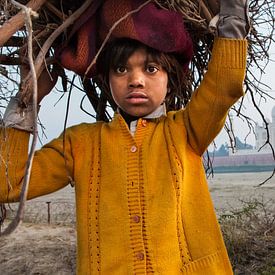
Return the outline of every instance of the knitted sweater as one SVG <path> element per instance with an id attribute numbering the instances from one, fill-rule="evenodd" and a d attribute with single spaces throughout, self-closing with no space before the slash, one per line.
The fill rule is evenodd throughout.
<path id="1" fill-rule="evenodd" d="M 54 140 L 35 153 L 28 196 L 29 199 L 55 191 L 67 185 L 71 177 L 75 183 L 77 222 L 77 273 L 81 274 L 196 274 L 213 275 L 232 274 L 231 268 L 209 193 L 202 163 L 202 154 L 223 126 L 229 108 L 243 93 L 242 85 L 244 77 L 246 61 L 246 40 L 216 39 L 213 50 L 213 55 L 207 72 L 202 83 L 185 109 L 151 120 L 139 119 L 135 136 L 131 135 L 122 115 L 117 114 L 110 123 L 99 122 L 92 124 L 82 124 L 67 129 L 64 142 L 62 136 Z M 13 129 L 1 129 L 1 154 L 0 201 L 17 201 L 28 149 L 28 133 Z M 13 186 L 7 195 L 8 183 Z"/>

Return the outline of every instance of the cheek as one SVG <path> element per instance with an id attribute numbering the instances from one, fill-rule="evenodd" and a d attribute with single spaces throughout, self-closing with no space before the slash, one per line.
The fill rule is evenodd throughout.
<path id="1" fill-rule="evenodd" d="M 159 86 L 158 87 L 161 92 L 162 90 L 161 94 L 164 96 L 162 97 L 165 97 L 169 89 L 168 84 L 168 79 L 167 77 L 163 77 L 163 79 L 162 77 L 158 83 Z"/>
<path id="2" fill-rule="evenodd" d="M 119 107 L 120 105 L 120 104 L 119 100 L 121 96 L 120 91 L 121 91 L 121 87 L 120 86 L 116 81 L 112 81 L 110 78 L 109 82 L 109 86 L 112 97 L 115 102 Z"/>
<path id="3" fill-rule="evenodd" d="M 167 88 L 168 84 L 168 73 L 164 71 L 163 70 L 159 78 L 159 83 L 165 87 Z"/>
<path id="4" fill-rule="evenodd" d="M 109 87 L 112 94 L 112 95 L 117 93 L 118 87 L 117 81 L 115 81 L 111 76 L 109 79 Z"/>

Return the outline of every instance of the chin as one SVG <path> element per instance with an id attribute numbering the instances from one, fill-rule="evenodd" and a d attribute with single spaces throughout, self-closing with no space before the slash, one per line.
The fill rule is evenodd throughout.
<path id="1" fill-rule="evenodd" d="M 153 111 L 137 110 L 129 109 L 121 108 L 123 111 L 124 112 L 131 116 L 137 117 L 141 118 L 139 117 L 143 117 L 151 113 Z"/>
<path id="2" fill-rule="evenodd" d="M 147 115 L 151 113 L 149 112 L 150 113 L 146 112 L 128 112 L 130 113 L 126 112 L 132 116 L 138 117 L 140 117 L 138 118 L 143 117 Z"/>

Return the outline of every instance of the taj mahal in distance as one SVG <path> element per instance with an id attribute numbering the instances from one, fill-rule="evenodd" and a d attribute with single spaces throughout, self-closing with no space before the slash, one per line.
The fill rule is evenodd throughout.
<path id="1" fill-rule="evenodd" d="M 269 136 L 269 140 L 270 144 L 265 144 L 267 140 L 267 135 L 266 126 L 262 125 L 256 124 L 255 129 L 255 137 L 256 141 L 254 147 L 250 149 L 238 149 L 233 152 L 230 150 L 228 156 L 214 156 L 212 165 L 214 172 L 222 173 L 231 172 L 252 172 L 271 171 L 275 171 L 275 161 L 272 150 L 271 144 L 275 151 L 275 105 L 271 112 L 272 121 L 266 119 L 268 124 Z"/>
<path id="2" fill-rule="evenodd" d="M 267 133 L 265 127 L 263 126 L 256 125 L 255 131 L 256 137 L 256 141 L 255 150 L 257 150 L 258 151 L 265 142 L 267 139 Z M 269 134 L 269 139 L 271 144 L 275 149 L 275 106 L 274 106 L 271 111 L 272 121 L 269 121 L 267 118 Z M 265 145 L 262 149 L 261 151 L 264 151 L 261 153 L 267 152 L 271 152 L 271 149 L 269 145 Z"/>

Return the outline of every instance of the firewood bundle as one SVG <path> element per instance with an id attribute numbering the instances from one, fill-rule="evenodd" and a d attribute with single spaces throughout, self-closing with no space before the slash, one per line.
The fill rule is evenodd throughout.
<path id="1" fill-rule="evenodd" d="M 82 0 L 78 1 L 70 0 L 63 1 L 51 0 L 30 0 L 29 2 L 25 0 L 19 0 L 20 3 L 26 5 L 36 11 L 40 15 L 32 20 L 34 57 L 36 70 L 39 74 L 45 65 L 45 63 L 50 64 L 54 63 L 53 52 L 53 48 L 57 45 L 61 45 L 68 37 L 74 22 L 89 5 L 94 1 L 104 1 L 102 0 Z M 190 67 L 189 85 L 187 85 L 188 93 L 191 96 L 192 91 L 198 86 L 201 81 L 211 55 L 211 50 L 213 42 L 213 35 L 209 32 L 208 25 L 210 21 L 219 11 L 219 0 L 151 0 L 164 9 L 176 10 L 181 13 L 187 27 L 190 32 L 194 42 L 194 46 L 195 54 Z M 27 47 L 27 33 L 25 28 L 24 15 L 13 3 L 12 1 L 0 0 L 0 43 L 1 47 L 0 58 L 0 73 L 7 79 L 12 79 L 10 69 L 29 61 L 22 54 Z M 264 65 L 261 64 L 262 60 L 268 60 L 269 57 L 268 52 L 270 46 L 274 39 L 273 33 L 274 29 L 274 0 L 250 0 L 250 14 L 252 22 L 252 31 L 249 38 L 250 44 L 248 72 L 253 64 L 262 74 Z M 87 94 L 96 113 L 96 118 L 107 120 L 106 114 L 107 102 L 100 104 L 101 97 L 97 89 L 87 80 L 82 87 Z M 260 85 L 255 85 L 255 75 L 254 73 L 246 78 L 247 89 L 256 89 L 256 93 L 261 93 Z M 24 88 L 21 92 L 23 101 L 27 103 L 31 96 L 31 92 L 30 85 L 27 80 L 27 85 L 20 85 Z M 0 100 L 6 98 L 8 93 L 2 89 L 5 85 L 0 81 Z"/>

